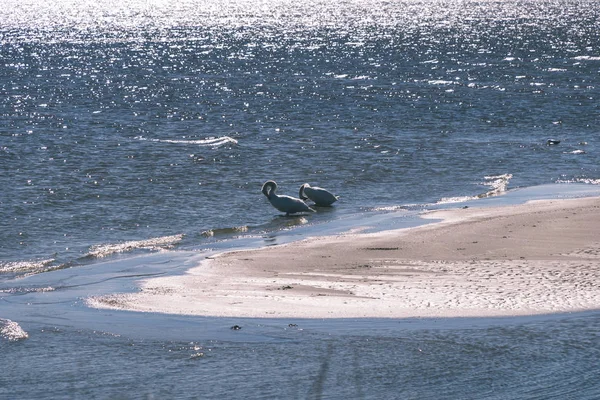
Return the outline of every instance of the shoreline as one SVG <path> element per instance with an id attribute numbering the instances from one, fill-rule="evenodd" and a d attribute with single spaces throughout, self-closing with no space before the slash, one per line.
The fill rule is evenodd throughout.
<path id="1" fill-rule="evenodd" d="M 257 249 L 230 251 L 206 259 L 183 275 L 154 278 L 140 282 L 140 292 L 88 298 L 87 302 L 91 307 L 174 314 L 220 317 L 277 318 L 386 318 L 519 316 L 594 310 L 600 309 L 600 292 L 595 286 L 600 278 L 600 238 L 600 217 L 600 197 L 535 201 L 524 204 L 425 211 L 422 218 L 442 220 L 406 229 L 370 233 L 315 237 L 285 244 Z"/>

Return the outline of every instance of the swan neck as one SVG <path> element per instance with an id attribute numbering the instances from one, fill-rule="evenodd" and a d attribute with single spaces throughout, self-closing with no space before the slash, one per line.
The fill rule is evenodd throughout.
<path id="1" fill-rule="evenodd" d="M 305 188 L 310 186 L 309 185 L 307 182 L 300 187 L 299 194 L 299 198 L 303 200 L 307 200 L 308 198 L 305 194 Z"/>
<path id="2" fill-rule="evenodd" d="M 274 195 L 277 188 L 277 184 L 273 181 L 268 181 L 263 185 L 262 189 L 262 193 L 269 199 Z"/>

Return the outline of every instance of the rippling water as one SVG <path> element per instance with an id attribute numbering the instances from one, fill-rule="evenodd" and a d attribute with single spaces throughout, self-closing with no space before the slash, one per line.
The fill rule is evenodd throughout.
<path id="1" fill-rule="evenodd" d="M 282 193 L 295 194 L 303 182 L 324 186 L 343 197 L 335 212 L 360 212 L 371 207 L 418 204 L 483 193 L 485 177 L 510 174 L 512 187 L 564 181 L 599 182 L 598 155 L 600 39 L 598 2 L 402 2 L 178 1 L 87 1 L 27 2 L 18 0 L 5 3 L 0 11 L 0 119 L 1 219 L 9 223 L 1 232 L 2 259 L 13 261 L 59 259 L 64 262 L 86 255 L 90 246 L 184 234 L 191 243 L 200 241 L 205 230 L 257 225 L 268 231 L 275 213 L 259 190 L 266 179 L 277 180 Z M 558 146 L 547 146 L 548 138 L 562 140 Z"/>
<path id="2" fill-rule="evenodd" d="M 223 322 L 220 327 L 222 338 L 210 340 L 188 332 L 189 340 L 132 339 L 118 335 L 87 331 L 66 332 L 62 327 L 42 326 L 24 342 L 0 342 L 3 360 L 11 360 L 11 364 L 0 377 L 0 393 L 15 398 L 122 398 L 127 399 L 180 398 L 184 399 L 240 397 L 244 398 L 355 399 L 544 399 L 553 398 L 576 399 L 597 399 L 600 393 L 596 363 L 600 352 L 598 336 L 599 317 L 589 315 L 581 318 L 565 317 L 516 324 L 512 321 L 479 324 L 455 323 L 450 327 L 432 321 L 424 330 L 411 327 L 411 321 L 373 325 L 375 332 L 347 330 L 335 325 L 317 329 L 300 321 L 294 327 L 280 321 L 262 323 L 242 322 L 242 329 L 234 334 Z M 30 348 L 45 348 L 42 353 L 31 353 Z"/>
<path id="3" fill-rule="evenodd" d="M 426 207 L 432 204 L 499 195 L 513 188 L 565 182 L 600 183 L 599 159 L 600 93 L 600 3 L 596 1 L 317 1 L 179 1 L 137 0 L 104 1 L 70 0 L 47 1 L 4 0 L 0 12 L 0 280 L 100 262 L 108 256 L 140 250 L 189 249 L 239 235 L 263 235 L 303 225 L 319 224 L 362 213 Z M 261 184 L 270 178 L 278 182 L 281 193 L 296 195 L 301 183 L 324 186 L 342 197 L 335 207 L 304 218 L 282 220 L 260 192 Z"/>

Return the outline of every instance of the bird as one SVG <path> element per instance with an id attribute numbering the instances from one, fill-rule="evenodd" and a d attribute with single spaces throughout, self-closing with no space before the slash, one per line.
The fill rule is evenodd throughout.
<path id="1" fill-rule="evenodd" d="M 309 199 L 313 201 L 316 206 L 330 206 L 339 199 L 339 196 L 336 196 L 327 190 L 319 187 L 312 187 L 307 183 L 305 183 L 300 187 L 299 194 L 300 199 L 305 200 Z"/>
<path id="2" fill-rule="evenodd" d="M 287 216 L 294 213 L 305 212 L 317 212 L 308 206 L 305 202 L 300 199 L 285 195 L 276 195 L 277 186 L 276 182 L 269 180 L 262 185 L 262 192 L 267 198 L 273 207 L 282 212 L 285 212 Z"/>

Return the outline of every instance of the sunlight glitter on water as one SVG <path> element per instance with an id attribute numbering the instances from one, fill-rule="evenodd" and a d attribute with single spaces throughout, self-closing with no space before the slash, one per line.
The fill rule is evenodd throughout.
<path id="1" fill-rule="evenodd" d="M 146 249 L 153 250 L 168 249 L 183 239 L 183 235 L 174 235 L 172 236 L 168 236 L 135 241 L 130 241 L 122 243 L 112 244 L 95 245 L 90 248 L 88 255 L 92 257 L 101 258 L 117 253 L 129 252 L 136 249 Z"/>

